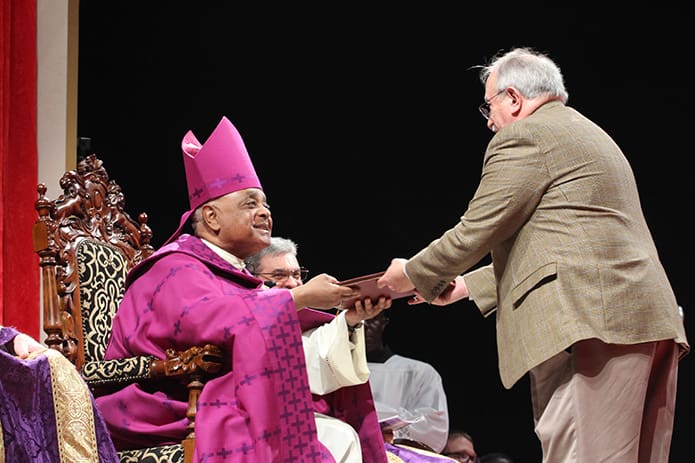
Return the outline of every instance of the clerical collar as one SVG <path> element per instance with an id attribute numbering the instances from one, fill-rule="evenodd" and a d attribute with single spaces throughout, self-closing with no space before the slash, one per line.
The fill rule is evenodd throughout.
<path id="1" fill-rule="evenodd" d="M 245 264 L 244 260 L 239 258 L 220 247 L 206 240 L 201 238 L 201 241 L 204 243 L 219 256 L 239 270 L 243 270 L 245 268 Z"/>
<path id="2" fill-rule="evenodd" d="M 369 352 L 366 353 L 367 361 L 373 363 L 385 363 L 389 358 L 395 354 L 389 346 L 383 346 L 385 347 L 381 350 Z"/>

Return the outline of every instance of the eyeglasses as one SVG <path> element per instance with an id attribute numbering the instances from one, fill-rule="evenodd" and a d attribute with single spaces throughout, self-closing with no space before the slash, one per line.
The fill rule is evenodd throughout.
<path id="1" fill-rule="evenodd" d="M 301 267 L 301 268 L 295 270 L 283 269 L 276 269 L 271 272 L 257 273 L 256 276 L 266 276 L 273 281 L 278 282 L 282 282 L 287 280 L 291 277 L 299 281 L 303 281 L 307 277 L 309 270 L 306 268 Z"/>
<path id="2" fill-rule="evenodd" d="M 478 108 L 483 117 L 487 120 L 489 119 L 490 115 L 490 104 L 496 97 L 505 92 L 506 92 L 506 88 L 497 93 L 489 99 L 484 101 Z"/>
<path id="3" fill-rule="evenodd" d="M 443 455 L 451 458 L 461 463 L 479 463 L 479 458 L 468 454 L 464 452 L 452 452 L 450 453 L 443 453 Z"/>

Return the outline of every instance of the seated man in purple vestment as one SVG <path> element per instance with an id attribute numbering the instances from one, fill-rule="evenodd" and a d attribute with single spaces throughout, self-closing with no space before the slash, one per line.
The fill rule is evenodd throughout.
<path id="1" fill-rule="evenodd" d="M 75 462 L 106 463 L 118 463 L 119 459 L 102 418 L 97 409 L 90 391 L 73 365 L 59 352 L 48 349 L 29 336 L 12 328 L 0 326 L 0 428 L 0 462 L 25 463 L 71 463 Z"/>
<path id="2" fill-rule="evenodd" d="M 367 382 L 318 396 L 311 396 L 301 333 L 326 322 L 322 312 L 306 308 L 330 309 L 355 293 L 353 289 L 338 285 L 335 278 L 324 273 L 295 288 L 264 288 L 263 281 L 245 269 L 244 259 L 270 244 L 272 221 L 266 198 L 239 133 L 225 117 L 202 146 L 190 130 L 181 142 L 191 209 L 183 214 L 179 227 L 165 245 L 129 273 L 124 297 L 115 317 L 106 358 L 149 354 L 163 359 L 167 348 L 183 349 L 206 342 L 221 346 L 228 364 L 222 375 L 208 382 L 200 395 L 196 420 L 195 462 L 349 462 L 387 463 L 387 458 Z M 186 435 L 187 390 L 131 385 L 96 399 L 118 449 L 134 448 L 179 441 Z M 317 434 L 316 412 L 337 417 L 357 431 L 358 460 L 342 454 L 356 446 L 329 447 Z M 379 312 L 391 302 L 381 300 L 377 305 L 365 300 L 363 311 Z M 191 226 L 192 234 L 182 233 L 185 226 Z"/>

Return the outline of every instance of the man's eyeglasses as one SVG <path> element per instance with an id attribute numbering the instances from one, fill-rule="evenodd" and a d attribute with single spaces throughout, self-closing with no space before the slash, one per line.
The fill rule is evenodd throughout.
<path id="1" fill-rule="evenodd" d="M 506 88 L 497 93 L 489 99 L 484 101 L 478 108 L 483 117 L 487 120 L 489 119 L 490 115 L 490 104 L 496 97 L 505 92 L 506 92 Z"/>
<path id="2" fill-rule="evenodd" d="M 262 276 L 266 277 L 275 282 L 282 282 L 287 280 L 291 277 L 299 281 L 304 281 L 308 275 L 309 270 L 303 267 L 295 270 L 283 269 L 276 269 L 271 272 L 257 273 L 256 276 Z"/>

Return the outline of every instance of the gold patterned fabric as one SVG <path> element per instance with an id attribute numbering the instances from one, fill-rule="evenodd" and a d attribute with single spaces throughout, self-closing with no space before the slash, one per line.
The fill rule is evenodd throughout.
<path id="1" fill-rule="evenodd" d="M 79 374 L 63 355 L 54 350 L 47 350 L 42 354 L 45 354 L 51 366 L 51 383 L 53 391 L 55 420 L 58 434 L 58 445 L 61 461 L 79 463 L 99 463 L 98 454 L 95 450 L 97 446 L 97 441 L 95 432 L 94 413 L 90 394 Z"/>

